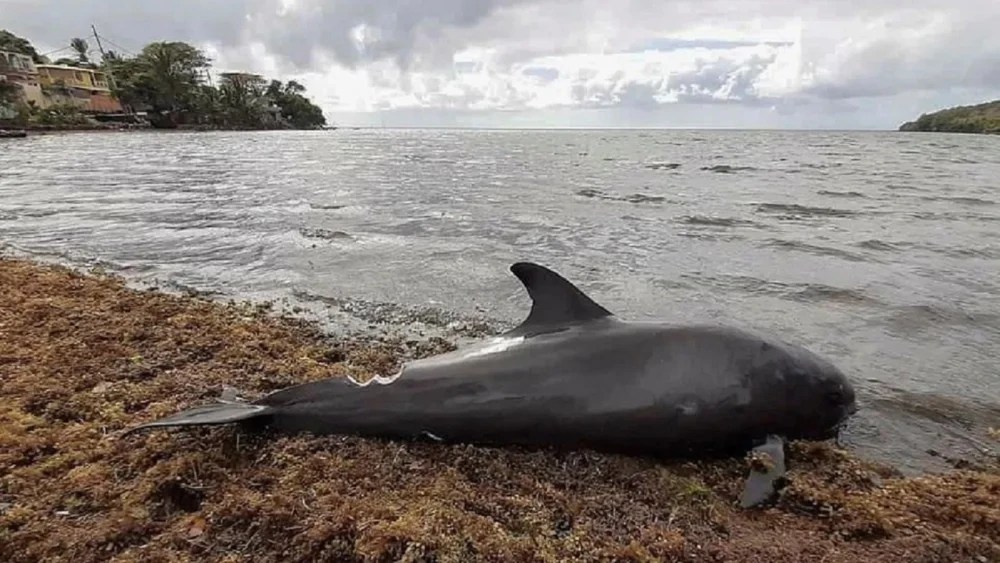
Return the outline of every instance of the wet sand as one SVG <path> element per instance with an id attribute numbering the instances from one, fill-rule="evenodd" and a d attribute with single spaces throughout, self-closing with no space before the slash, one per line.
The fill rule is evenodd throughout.
<path id="1" fill-rule="evenodd" d="M 119 436 L 123 429 L 217 397 L 225 384 L 256 395 L 306 381 L 351 374 L 358 379 L 393 371 L 404 358 L 425 356 L 450 348 L 443 340 L 412 342 L 375 336 L 336 341 L 305 322 L 277 316 L 266 307 L 212 302 L 194 297 L 130 289 L 118 278 L 0 257 L 0 561 L 529 561 L 603 560 L 756 561 L 1000 561 L 1000 466 L 962 463 L 947 473 L 906 478 L 891 469 L 860 460 L 827 444 L 793 444 L 788 485 L 772 508 L 744 512 L 734 505 L 747 467 L 744 460 L 680 463 L 579 452 L 535 451 L 329 437 L 251 436 L 229 428 Z"/>

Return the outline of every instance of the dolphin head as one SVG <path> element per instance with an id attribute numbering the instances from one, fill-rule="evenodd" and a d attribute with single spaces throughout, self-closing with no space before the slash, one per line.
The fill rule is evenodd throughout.
<path id="1" fill-rule="evenodd" d="M 779 417 L 787 427 L 786 434 L 790 437 L 814 440 L 823 440 L 836 437 L 842 425 L 857 409 L 854 387 L 844 373 L 829 361 L 801 347 L 782 342 L 765 344 L 758 356 L 751 376 L 757 396 L 768 397 L 770 415 Z"/>
<path id="2" fill-rule="evenodd" d="M 788 387 L 788 405 L 796 421 L 798 433 L 802 438 L 821 440 L 836 437 L 843 423 L 857 411 L 855 392 L 851 383 L 843 372 L 830 362 L 803 348 L 793 348 L 785 372 L 785 383 Z"/>

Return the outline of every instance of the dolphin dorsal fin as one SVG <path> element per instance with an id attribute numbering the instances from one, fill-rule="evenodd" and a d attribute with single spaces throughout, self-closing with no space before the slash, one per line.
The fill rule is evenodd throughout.
<path id="1" fill-rule="evenodd" d="M 526 319 L 517 327 L 507 333 L 513 335 L 518 334 L 522 335 L 536 332 L 541 329 L 612 316 L 610 312 L 595 302 L 574 285 L 555 272 L 537 264 L 526 262 L 512 264 L 510 270 L 524 285 L 532 301 L 531 311 Z"/>

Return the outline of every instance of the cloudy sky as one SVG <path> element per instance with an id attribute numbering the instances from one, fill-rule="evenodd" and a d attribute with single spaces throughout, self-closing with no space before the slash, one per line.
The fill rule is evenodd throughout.
<path id="1" fill-rule="evenodd" d="M 247 70 L 303 82 L 334 123 L 345 125 L 518 127 L 741 127 L 890 129 L 924 111 L 1000 97 L 1000 0 L 551 0 L 0 0 L 0 26 L 32 40 L 42 52 L 64 47 L 71 37 L 87 35 L 92 22 L 115 50 L 135 52 L 151 40 L 185 40 L 209 52 L 216 71 Z"/>

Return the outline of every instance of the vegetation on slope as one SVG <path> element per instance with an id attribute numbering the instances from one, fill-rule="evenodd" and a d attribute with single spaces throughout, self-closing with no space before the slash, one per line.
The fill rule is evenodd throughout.
<path id="1" fill-rule="evenodd" d="M 316 129 L 327 125 L 321 109 L 306 96 L 306 87 L 295 81 L 268 80 L 258 74 L 235 72 L 219 74 L 217 86 L 209 80 L 210 60 L 200 49 L 183 42 L 166 41 L 149 43 L 134 57 L 124 57 L 112 50 L 102 54 L 100 64 L 94 63 L 89 45 L 82 38 L 73 38 L 69 45 L 75 56 L 59 58 L 55 63 L 102 70 L 108 73 L 112 91 L 122 104 L 135 111 L 145 111 L 154 127 L 171 128 L 185 125 L 226 129 Z M 31 55 L 39 63 L 50 62 L 45 56 L 39 55 L 29 41 L 4 30 L 0 30 L 0 49 Z M 20 125 L 31 125 L 37 121 L 32 114 L 42 112 L 42 108 L 26 107 Z M 15 96 L 12 88 L 4 87 L 0 92 L 0 102 L 8 102 Z"/>
<path id="2" fill-rule="evenodd" d="M 959 106 L 921 115 L 917 120 L 905 123 L 900 127 L 900 131 L 948 132 L 971 133 L 1000 134 L 1000 100 L 969 106 Z"/>

